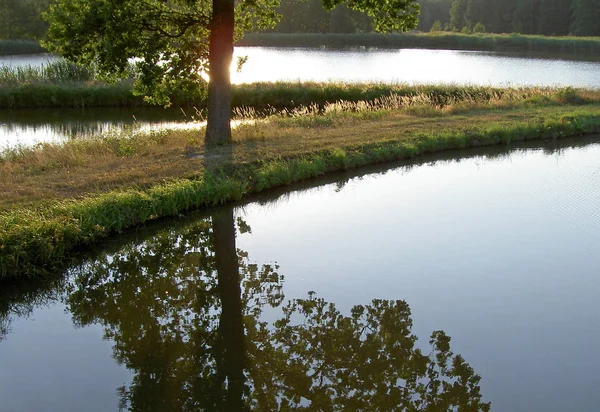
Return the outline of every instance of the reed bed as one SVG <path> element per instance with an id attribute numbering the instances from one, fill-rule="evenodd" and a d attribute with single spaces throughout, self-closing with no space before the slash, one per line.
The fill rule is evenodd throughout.
<path id="1" fill-rule="evenodd" d="M 385 93 L 371 93 L 370 88 L 375 86 L 366 86 L 366 91 L 355 85 L 350 85 L 354 92 L 349 94 L 343 85 L 336 85 L 342 90 L 331 94 L 335 96 L 342 95 L 351 99 L 331 101 L 325 98 L 306 105 L 300 104 L 292 108 L 271 106 L 263 111 L 243 107 L 234 109 L 234 114 L 241 118 L 249 118 L 266 116 L 271 118 L 275 117 L 280 122 L 294 122 L 301 118 L 314 117 L 326 118 L 334 116 L 339 118 L 358 115 L 372 117 L 378 117 L 390 111 L 394 111 L 421 116 L 438 116 L 473 111 L 477 109 L 493 108 L 497 109 L 513 107 L 521 105 L 528 106 L 542 105 L 579 104 L 600 103 L 600 90 L 578 89 L 570 87 L 563 88 L 543 87 L 528 87 L 502 88 L 471 86 L 462 87 L 454 86 L 402 86 L 398 85 L 385 89 Z M 361 99 L 362 96 L 374 96 L 378 96 L 371 99 Z M 298 98 L 295 103 L 304 101 Z M 318 84 L 314 90 L 319 91 Z"/>
<path id="2" fill-rule="evenodd" d="M 59 60 L 38 66 L 21 66 L 17 67 L 9 66 L 0 66 L 0 87 L 12 87 L 21 85 L 42 84 L 57 84 L 87 82 L 98 80 L 99 76 L 94 66 L 84 66 L 63 60 Z"/>
<path id="3" fill-rule="evenodd" d="M 38 108 L 50 108 L 67 107 L 71 108 L 90 107 L 138 107 L 146 105 L 141 96 L 134 96 L 132 86 L 135 75 L 135 71 L 132 65 L 128 71 L 128 77 L 115 82 L 108 82 L 98 71 L 94 66 L 84 66 L 63 60 L 59 60 L 35 67 L 30 66 L 20 67 L 0 66 L 0 108 L 5 109 Z"/>
<path id="4" fill-rule="evenodd" d="M 368 83 L 320 82 L 260 82 L 249 84 L 234 85 L 232 89 L 232 105 L 239 110 L 249 107 L 266 116 L 274 111 L 291 110 L 300 107 L 314 105 L 322 108 L 331 103 L 342 101 L 350 102 L 371 101 L 388 98 L 392 96 L 418 99 L 425 96 L 440 106 L 451 104 L 463 100 L 493 100 L 508 93 L 543 94 L 544 88 L 508 88 L 484 86 L 452 85 L 425 85 L 391 84 L 372 82 Z M 113 83 L 105 83 L 94 67 L 83 67 L 61 60 L 38 68 L 27 67 L 23 68 L 0 67 L 0 108 L 5 109 L 40 108 L 121 107 L 137 107 L 148 106 L 142 96 L 134 96 L 133 89 L 134 69 L 130 67 L 128 79 Z M 205 85 L 200 85 L 194 90 L 181 90 L 170 96 L 173 107 L 193 108 L 198 112 L 204 112 L 207 106 Z"/>
<path id="5" fill-rule="evenodd" d="M 232 91 L 232 106 L 241 110 L 246 107 L 251 107 L 258 113 L 268 114 L 274 111 L 291 110 L 298 107 L 316 104 L 320 107 L 339 101 L 357 102 L 379 99 L 389 96 L 408 96 L 427 95 L 441 105 L 466 98 L 483 100 L 492 99 L 507 92 L 512 93 L 513 88 L 505 88 L 482 86 L 444 85 L 419 85 L 372 83 L 356 83 L 280 82 L 234 85 Z M 88 82 L 49 82 L 47 76 L 43 82 L 36 71 L 33 76 L 28 69 L 6 71 L 0 70 L 0 109 L 82 107 L 139 107 L 148 105 L 141 96 L 134 96 L 132 83 L 127 81 L 109 84 L 96 81 Z M 193 91 L 180 91 L 171 98 L 174 107 L 189 107 L 201 112 L 206 109 L 207 104 L 203 86 L 199 85 L 198 89 Z"/>

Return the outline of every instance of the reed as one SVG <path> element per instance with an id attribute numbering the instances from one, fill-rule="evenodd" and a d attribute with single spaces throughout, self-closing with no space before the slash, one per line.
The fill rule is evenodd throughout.
<path id="1" fill-rule="evenodd" d="M 84 66 L 69 62 L 65 60 L 58 60 L 39 66 L 0 66 L 0 87 L 8 87 L 21 85 L 42 84 L 53 84 L 76 83 L 89 82 L 98 80 L 98 74 L 94 66 Z"/>
<path id="2" fill-rule="evenodd" d="M 376 99 L 384 99 L 394 96 L 403 98 L 420 99 L 424 98 L 441 106 L 467 100 L 484 102 L 511 95 L 516 97 L 529 96 L 542 96 L 551 92 L 552 88 L 509 88 L 482 86 L 442 85 L 419 85 L 372 83 L 361 83 L 275 82 L 234 85 L 232 91 L 232 103 L 236 113 L 250 112 L 255 116 L 262 116 L 285 110 L 293 110 L 299 107 L 315 105 L 320 108 L 339 101 L 349 102 L 372 101 Z M 98 82 L 60 82 L 56 83 L 31 81 L 26 79 L 39 78 L 31 75 L 29 69 L 15 70 L 6 75 L 0 68 L 0 109 L 48 108 L 111 107 L 138 107 L 149 106 L 142 97 L 134 95 L 131 82 L 121 82 L 113 84 Z M 206 96 L 201 86 L 197 90 L 188 92 L 181 91 L 172 97 L 173 107 L 188 107 L 201 112 L 206 109 Z"/>

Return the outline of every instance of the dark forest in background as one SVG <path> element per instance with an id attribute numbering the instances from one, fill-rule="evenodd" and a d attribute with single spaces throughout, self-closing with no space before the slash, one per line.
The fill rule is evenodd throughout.
<path id="1" fill-rule="evenodd" d="M 555 35 L 600 36 L 600 0 L 419 0 L 421 13 L 418 31 L 456 31 L 464 33 L 480 32 Z M 372 31 L 371 19 L 342 5 L 331 12 L 326 12 L 322 6 L 322 0 L 281 0 L 281 5 L 278 10 L 282 17 L 274 32 L 289 33 L 363 33 Z M 0 39 L 42 39 L 47 27 L 41 16 L 55 0 L 0 0 Z"/>
<path id="2" fill-rule="evenodd" d="M 600 36 L 600 0 L 419 0 L 421 14 L 418 29 L 422 31 L 442 31 L 509 33 L 559 35 Z M 279 11 L 283 17 L 274 31 L 285 33 L 301 33 L 305 32 L 324 33 L 356 33 L 372 31 L 369 18 L 342 6 L 329 13 L 322 9 L 321 0 L 282 0 Z"/>
<path id="3" fill-rule="evenodd" d="M 48 9 L 50 5 L 55 0 L 0 0 L 0 39 L 6 39 L 10 40 L 17 39 L 31 39 L 36 40 L 44 37 L 48 25 L 42 20 L 42 13 Z"/>

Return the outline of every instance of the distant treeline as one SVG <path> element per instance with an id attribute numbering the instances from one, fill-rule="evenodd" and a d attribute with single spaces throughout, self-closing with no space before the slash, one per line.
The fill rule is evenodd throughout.
<path id="1" fill-rule="evenodd" d="M 35 40 L 43 37 L 47 29 L 47 25 L 41 16 L 55 0 L 0 0 L 0 39 L 28 39 Z"/>
<path id="2" fill-rule="evenodd" d="M 422 31 L 459 31 L 464 33 L 479 32 L 554 35 L 600 36 L 600 0 L 418 0 L 421 7 L 421 14 L 418 29 Z M 342 6 L 331 12 L 324 11 L 321 5 L 322 0 L 281 0 L 279 11 L 283 18 L 273 31 L 283 33 L 359 33 L 372 31 L 371 21 L 369 17 Z"/>
<path id="3" fill-rule="evenodd" d="M 484 27 L 486 31 L 498 33 L 508 33 L 513 32 L 525 34 L 537 34 L 549 36 L 558 36 L 570 34 L 580 36 L 600 36 L 600 0 L 458 0 L 454 0 L 450 5 L 448 27 L 453 30 L 474 30 L 478 23 Z M 424 5 L 428 2 L 435 2 L 435 0 L 424 0 Z M 438 1 L 447 3 L 447 0 L 438 0 Z"/>
<path id="4" fill-rule="evenodd" d="M 573 35 L 578 36 L 600 36 L 600 0 L 417 0 L 421 7 L 421 14 L 418 29 L 422 31 L 451 31 L 467 33 L 478 32 L 536 34 L 551 36 Z M 367 33 L 373 31 L 371 18 L 342 5 L 330 12 L 325 11 L 322 6 L 322 0 L 282 0 L 278 10 L 281 20 L 272 31 L 282 33 Z M 39 39 L 44 36 L 47 26 L 41 16 L 55 0 L 0 0 L 0 39 Z"/>
<path id="5" fill-rule="evenodd" d="M 283 33 L 349 33 L 372 32 L 372 22 L 371 18 L 362 13 L 349 9 L 346 5 L 342 5 L 330 12 L 325 11 L 322 5 L 322 0 L 281 0 L 281 6 L 277 9 L 282 18 L 273 31 Z"/>

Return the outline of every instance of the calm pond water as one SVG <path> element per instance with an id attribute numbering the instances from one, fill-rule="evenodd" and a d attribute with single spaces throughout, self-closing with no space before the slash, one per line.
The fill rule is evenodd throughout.
<path id="1" fill-rule="evenodd" d="M 89 138 L 105 133 L 121 131 L 125 129 L 138 130 L 153 130 L 181 128 L 199 129 L 205 126 L 205 122 L 199 121 L 194 110 L 166 110 L 162 108 L 96 108 L 92 109 L 68 109 L 6 110 L 0 111 L 0 150 L 21 145 L 26 146 L 41 142 L 62 142 L 70 139 Z"/>
<path id="2" fill-rule="evenodd" d="M 357 82 L 372 81 L 390 83 L 430 84 L 449 83 L 504 86 L 566 86 L 600 88 L 600 62 L 590 62 L 518 57 L 486 52 L 411 49 L 389 50 L 370 49 L 364 50 L 288 49 L 239 47 L 235 52 L 236 56 L 248 56 L 248 60 L 239 74 L 233 71 L 232 78 L 233 83 L 286 80 L 297 81 L 334 81 Z M 64 110 L 16 116 L 10 113 L 0 114 L 0 148 L 20 144 L 29 145 L 36 141 L 63 140 L 72 137 L 71 130 L 105 130 L 113 127 L 120 128 L 134 123 L 134 115 L 143 126 L 181 127 L 181 123 L 173 123 L 173 120 L 186 121 L 181 113 L 161 113 L 149 110 L 147 115 L 129 108 L 117 113 L 113 110 L 93 109 L 94 113 Z M 0 57 L 0 64 L 15 66 L 40 65 L 56 58 L 50 55 Z M 50 116 L 63 121 L 40 123 L 40 119 Z M 99 117 L 101 121 L 80 120 L 83 117 Z"/>
<path id="3" fill-rule="evenodd" d="M 234 55 L 249 57 L 241 72 L 237 73 L 235 69 L 235 58 L 232 67 L 232 83 L 241 83 L 287 81 L 329 81 L 402 83 L 431 84 L 448 83 L 503 86 L 551 86 L 600 87 L 600 62 L 593 62 L 523 57 L 490 52 L 412 49 L 357 49 L 345 50 L 288 48 L 236 47 Z M 21 66 L 37 66 L 56 59 L 53 55 L 37 55 L 0 57 L 0 65 Z"/>
<path id="4" fill-rule="evenodd" d="M 451 336 L 451 350 L 462 355 L 480 377 L 481 396 L 496 411 L 596 411 L 600 409 L 600 355 L 597 349 L 600 339 L 600 137 L 538 147 L 455 152 L 414 165 L 398 165 L 391 169 L 363 171 L 361 175 L 339 175 L 316 187 L 305 187 L 286 194 L 257 198 L 246 204 L 158 224 L 110 241 L 67 272 L 67 277 L 26 289 L 5 287 L 0 290 L 0 393 L 3 411 L 156 410 L 203 409 L 238 410 L 244 402 L 254 409 L 276 410 L 286 404 L 337 410 L 393 409 L 404 402 L 417 402 L 423 394 L 407 377 L 426 384 L 425 368 L 431 366 L 429 336 L 438 329 Z M 477 401 L 476 380 L 471 385 L 457 384 L 462 390 L 457 402 Z M 436 398 L 429 386 L 420 388 Z"/>

